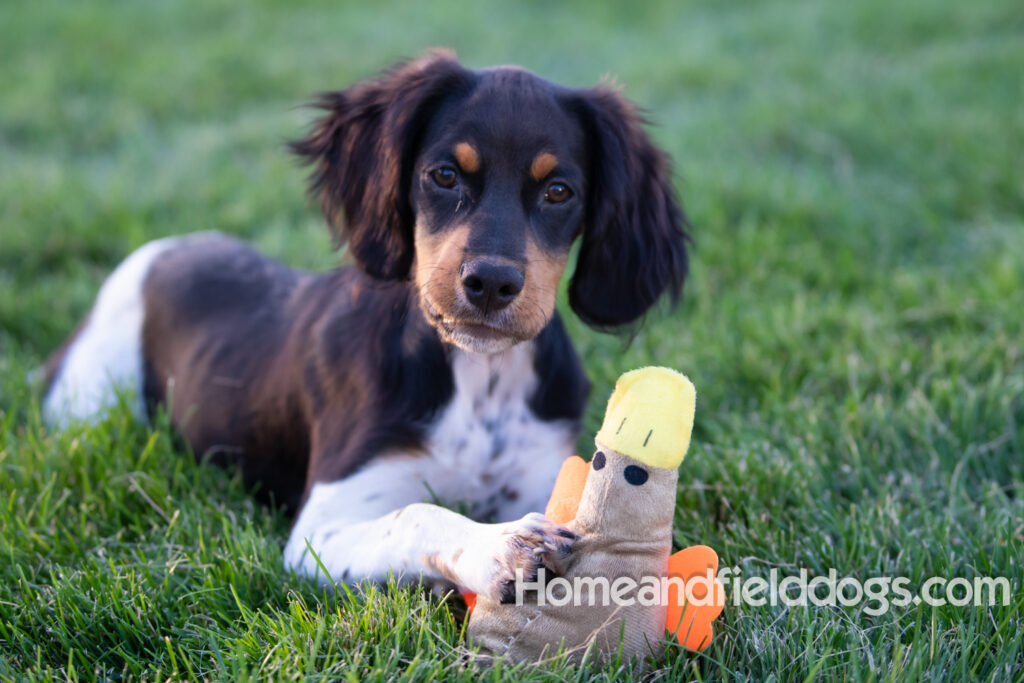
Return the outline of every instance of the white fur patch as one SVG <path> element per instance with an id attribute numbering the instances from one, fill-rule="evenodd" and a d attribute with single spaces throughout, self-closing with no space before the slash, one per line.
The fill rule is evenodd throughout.
<path id="1" fill-rule="evenodd" d="M 458 351 L 453 354 L 452 363 L 456 393 L 427 440 L 438 481 L 431 484 L 440 499 L 446 503 L 463 502 L 471 506 L 469 515 L 482 518 L 496 516 L 499 521 L 519 518 L 526 513 L 542 510 L 562 462 L 575 449 L 575 428 L 566 421 L 542 422 L 530 410 L 528 403 L 536 388 L 538 379 L 534 367 L 534 344 L 522 343 L 503 352 L 487 355 Z"/>
<path id="2" fill-rule="evenodd" d="M 85 325 L 69 346 L 43 404 L 43 417 L 47 423 L 61 428 L 77 420 L 93 420 L 117 403 L 117 390 L 127 389 L 134 391 L 133 412 L 138 419 L 146 416 L 142 395 L 143 362 L 141 340 L 144 309 L 142 287 L 154 259 L 160 254 L 195 236 L 159 239 L 149 242 L 132 253 L 116 268 L 103 284 Z"/>
<path id="3" fill-rule="evenodd" d="M 575 427 L 567 421 L 541 422 L 527 406 L 538 380 L 533 367 L 533 343 L 524 343 L 490 356 L 455 350 L 452 361 L 456 392 L 426 440 L 427 454 L 383 454 L 352 475 L 339 481 L 315 483 L 294 527 L 285 550 L 285 564 L 303 575 L 316 576 L 319 568 L 307 551 L 307 540 L 336 581 L 380 580 L 389 570 L 413 576 L 428 572 L 418 558 L 454 544 L 471 551 L 458 563 L 465 582 L 477 586 L 492 574 L 496 553 L 508 540 L 507 531 L 497 531 L 506 525 L 480 525 L 460 516 L 416 506 L 413 514 L 396 516 L 393 512 L 413 503 L 435 502 L 464 507 L 470 516 L 501 521 L 518 520 L 529 512 L 542 511 L 562 462 L 575 448 Z M 407 532 L 410 525 L 420 525 L 419 531 Z"/>

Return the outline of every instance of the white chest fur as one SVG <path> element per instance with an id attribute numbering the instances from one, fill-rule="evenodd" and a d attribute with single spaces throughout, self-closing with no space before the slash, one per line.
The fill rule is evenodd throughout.
<path id="1" fill-rule="evenodd" d="M 415 453 L 383 453 L 343 480 L 315 483 L 294 527 L 285 554 L 288 565 L 315 572 L 315 564 L 305 554 L 307 538 L 316 547 L 327 541 L 318 537 L 358 521 L 377 519 L 412 503 L 425 502 L 443 503 L 480 521 L 513 521 L 531 512 L 542 512 L 562 462 L 575 448 L 576 426 L 569 421 L 544 422 L 536 417 L 527 405 L 539 381 L 533 368 L 533 344 L 520 344 L 502 353 L 488 356 L 456 350 L 451 357 L 456 391 L 428 433 L 423 450 Z"/>
<path id="2" fill-rule="evenodd" d="M 432 489 L 445 502 L 465 502 L 469 507 L 468 514 L 478 518 L 513 519 L 527 512 L 542 510 L 562 461 L 573 452 L 576 434 L 573 425 L 563 421 L 543 422 L 534 415 L 528 404 L 539 382 L 534 369 L 533 344 L 525 343 L 497 354 L 485 355 L 456 350 L 451 358 L 456 393 L 429 434 L 427 444 L 431 460 L 438 470 L 426 474 Z"/>
<path id="3" fill-rule="evenodd" d="M 488 356 L 456 350 L 451 361 L 456 391 L 427 435 L 424 453 L 384 453 L 341 481 L 315 483 L 295 525 L 285 551 L 286 564 L 310 575 L 317 573 L 317 565 L 306 552 L 307 541 L 333 562 L 350 565 L 355 541 L 348 540 L 333 550 L 328 548 L 332 535 L 358 522 L 382 519 L 414 502 L 440 502 L 481 521 L 509 521 L 543 510 L 561 464 L 575 447 L 576 427 L 571 421 L 541 422 L 527 405 L 537 386 L 532 344 L 520 344 L 502 353 Z M 360 537 L 360 556 L 367 556 L 367 548 L 385 548 L 395 541 Z M 383 568 L 396 566 L 393 558 L 380 561 Z M 399 563 L 397 569 L 410 569 Z"/>

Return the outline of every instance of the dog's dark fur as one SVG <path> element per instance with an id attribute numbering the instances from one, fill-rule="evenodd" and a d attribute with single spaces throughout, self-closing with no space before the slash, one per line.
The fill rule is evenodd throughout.
<path id="1" fill-rule="evenodd" d="M 666 289 L 676 301 L 687 273 L 684 218 L 672 187 L 667 157 L 650 142 L 636 109 L 615 90 L 602 87 L 581 91 L 562 88 L 522 71 L 466 71 L 450 54 L 439 52 L 432 57 L 392 69 L 377 80 L 323 96 L 318 105 L 328 111 L 308 137 L 293 144 L 292 149 L 315 165 L 312 190 L 319 196 L 324 215 L 364 271 L 379 279 L 407 279 L 414 255 L 413 229 L 417 217 L 412 195 L 417 159 L 441 134 L 451 136 L 454 113 L 471 100 L 476 108 L 458 125 L 484 134 L 501 120 L 516 133 L 488 141 L 493 158 L 520 162 L 522 139 L 574 140 L 573 157 L 586 201 L 582 212 L 552 229 L 538 225 L 538 237 L 549 237 L 558 249 L 580 233 L 583 237 L 576 270 L 570 285 L 570 302 L 575 314 L 592 326 L 609 330 L 634 321 L 649 309 Z M 515 101 L 524 97 L 552 103 L 564 115 L 552 121 L 551 111 Z M 526 221 L 504 218 L 504 223 L 519 231 L 527 229 Z M 504 197 L 510 204 L 520 204 L 519 197 Z M 568 228 L 568 234 L 557 235 L 557 227 Z"/>
<path id="2" fill-rule="evenodd" d="M 150 406 L 170 400 L 173 420 L 198 455 L 211 452 L 218 462 L 241 462 L 247 480 L 295 510 L 313 482 L 339 480 L 382 453 L 415 450 L 455 390 L 447 354 L 452 345 L 475 350 L 534 340 L 538 384 L 529 404 L 539 420 L 580 419 L 589 385 L 554 308 L 555 292 L 575 238 L 582 238 L 568 293 L 573 312 L 590 325 L 607 331 L 637 321 L 665 291 L 678 298 L 687 269 L 685 221 L 674 195 L 666 156 L 652 145 L 634 108 L 613 89 L 567 90 L 516 68 L 467 71 L 449 53 L 437 52 L 389 70 L 374 80 L 322 96 L 318 104 L 326 112 L 292 149 L 313 166 L 312 189 L 339 241 L 344 241 L 357 267 L 318 276 L 290 271 L 229 238 L 183 245 L 157 259 L 144 283 L 144 397 Z M 501 269 L 516 285 L 476 291 L 481 298 L 469 303 L 466 269 Z"/>

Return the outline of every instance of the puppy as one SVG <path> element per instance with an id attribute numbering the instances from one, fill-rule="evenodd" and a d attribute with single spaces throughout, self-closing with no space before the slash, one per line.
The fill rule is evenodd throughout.
<path id="1" fill-rule="evenodd" d="M 571 550 L 573 534 L 539 515 L 561 463 L 574 449 L 589 385 L 554 306 L 574 240 L 580 243 L 567 297 L 574 313 L 595 329 L 609 330 L 637 321 L 666 291 L 678 298 L 687 269 L 685 222 L 672 188 L 666 156 L 652 145 L 634 108 L 613 89 L 565 89 L 516 67 L 467 70 L 448 52 L 434 52 L 353 87 L 321 96 L 322 116 L 292 149 L 313 166 L 311 188 L 338 240 L 346 242 L 355 266 L 323 274 L 302 273 L 276 263 L 229 236 L 206 234 L 157 240 L 132 253 L 109 277 L 81 326 L 48 363 L 44 416 L 54 425 L 95 418 L 116 400 L 118 386 L 134 388 L 139 418 L 162 404 L 195 453 L 222 465 L 239 465 L 247 485 L 298 514 L 283 558 L 298 573 L 343 582 L 382 581 L 392 571 L 403 580 L 455 584 L 495 599 L 509 598 L 516 569 L 557 568 L 559 557 Z M 465 517 L 437 503 L 463 506 Z"/>

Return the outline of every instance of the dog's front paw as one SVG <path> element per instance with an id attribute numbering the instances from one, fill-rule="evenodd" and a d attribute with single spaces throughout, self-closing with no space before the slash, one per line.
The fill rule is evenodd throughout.
<path id="1" fill-rule="evenodd" d="M 477 555 L 482 562 L 475 567 L 467 569 L 477 585 L 469 587 L 493 600 L 508 603 L 514 599 L 516 572 L 521 569 L 525 580 L 536 581 L 540 567 L 546 567 L 549 576 L 561 573 L 564 561 L 568 558 L 578 537 L 565 527 L 555 523 L 538 513 L 531 513 L 519 520 L 487 526 L 487 539 L 476 547 L 487 556 Z"/>

